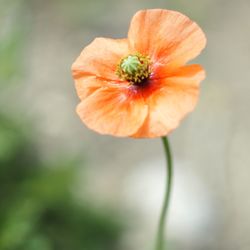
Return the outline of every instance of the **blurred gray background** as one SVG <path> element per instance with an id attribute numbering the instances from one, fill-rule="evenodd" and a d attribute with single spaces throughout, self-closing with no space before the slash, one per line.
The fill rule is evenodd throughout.
<path id="1" fill-rule="evenodd" d="M 174 158 L 174 187 L 168 225 L 168 233 L 169 249 L 184 250 L 250 250 L 250 170 L 249 166 L 250 156 L 250 118 L 248 110 L 250 106 L 250 77 L 249 73 L 250 61 L 250 2 L 246 0 L 188 0 L 124 0 L 76 0 L 72 1 L 60 0 L 48 1 L 0 0 L 0 88 L 0 111 L 20 125 L 36 147 L 41 164 L 54 166 L 66 158 L 77 159 L 77 173 L 69 188 L 72 199 L 77 203 L 89 203 L 99 211 L 105 210 L 116 211 L 114 215 L 122 219 L 124 228 L 114 249 L 125 250 L 152 249 L 163 193 L 165 177 L 164 156 L 160 139 L 122 139 L 99 135 L 87 129 L 81 122 L 75 112 L 75 107 L 79 101 L 76 95 L 70 69 L 71 65 L 82 49 L 96 37 L 106 37 L 119 38 L 126 37 L 130 19 L 137 10 L 149 8 L 161 8 L 172 9 L 182 12 L 198 23 L 206 33 L 208 41 L 207 47 L 195 62 L 202 64 L 207 72 L 207 78 L 202 82 L 200 98 L 197 107 L 170 136 Z M 5 141 L 0 144 L 0 151 L 5 149 L 10 137 L 1 132 Z M 22 249 L 19 243 L 14 246 L 8 245 L 0 249 Z M 51 246 L 43 249 L 61 249 L 54 246 L 52 241 Z M 83 241 L 81 249 L 87 249 Z M 79 248 L 67 248 L 74 250 Z"/>

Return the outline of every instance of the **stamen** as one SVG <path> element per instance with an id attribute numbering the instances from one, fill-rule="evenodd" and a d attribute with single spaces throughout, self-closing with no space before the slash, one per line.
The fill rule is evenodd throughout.
<path id="1" fill-rule="evenodd" d="M 129 81 L 131 84 L 138 85 L 142 82 L 149 78 L 151 72 L 150 71 L 150 62 L 149 58 L 138 53 L 134 55 L 129 55 L 121 59 L 121 60 L 117 67 L 116 74 L 123 80 Z"/>

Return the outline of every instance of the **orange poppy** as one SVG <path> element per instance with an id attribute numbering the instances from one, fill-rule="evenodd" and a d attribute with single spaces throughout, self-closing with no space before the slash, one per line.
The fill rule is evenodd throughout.
<path id="1" fill-rule="evenodd" d="M 186 65 L 188 61 L 196 57 L 206 45 L 206 37 L 198 25 L 180 12 L 158 9 L 152 10 L 143 10 L 136 13 L 131 22 L 127 39 L 119 39 L 97 38 L 83 50 L 72 66 L 72 72 L 78 96 L 82 100 L 77 107 L 77 112 L 83 122 L 90 128 L 100 133 L 123 137 L 150 138 L 164 136 L 177 127 L 181 119 L 195 107 L 199 93 L 199 84 L 205 77 L 205 73 L 202 67 L 196 64 Z"/>

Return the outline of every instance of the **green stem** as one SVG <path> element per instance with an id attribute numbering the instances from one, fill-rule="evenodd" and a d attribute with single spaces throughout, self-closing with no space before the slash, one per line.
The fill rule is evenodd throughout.
<path id="1" fill-rule="evenodd" d="M 172 157 L 169 142 L 167 137 L 162 137 L 162 141 L 163 143 L 166 160 L 167 180 L 166 188 L 165 193 L 163 205 L 161 212 L 158 228 L 156 243 L 156 247 L 155 250 L 164 250 L 164 235 L 165 225 L 167 214 L 168 211 L 170 198 L 172 183 L 173 170 L 172 165 Z"/>

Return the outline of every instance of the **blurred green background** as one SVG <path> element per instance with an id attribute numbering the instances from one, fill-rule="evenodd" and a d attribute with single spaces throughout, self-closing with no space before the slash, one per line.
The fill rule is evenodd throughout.
<path id="1" fill-rule="evenodd" d="M 160 140 L 148 140 L 119 139 L 96 134 L 84 127 L 75 113 L 75 107 L 78 102 L 70 70 L 71 65 L 82 49 L 97 36 L 118 38 L 126 37 L 130 19 L 137 10 L 148 8 L 162 8 L 178 10 L 198 22 L 207 35 L 208 43 L 206 50 L 196 61 L 206 68 L 208 78 L 202 83 L 200 100 L 197 108 L 170 137 L 173 146 L 175 165 L 175 182 L 168 229 L 169 250 L 250 250 L 250 214 L 250 172 L 249 163 L 250 119 L 248 109 L 250 105 L 250 78 L 249 74 L 250 58 L 250 0 L 164 0 L 92 0 L 0 0 L 0 209 L 0 250 L 125 250 L 152 249 L 164 186 L 164 159 Z"/>

